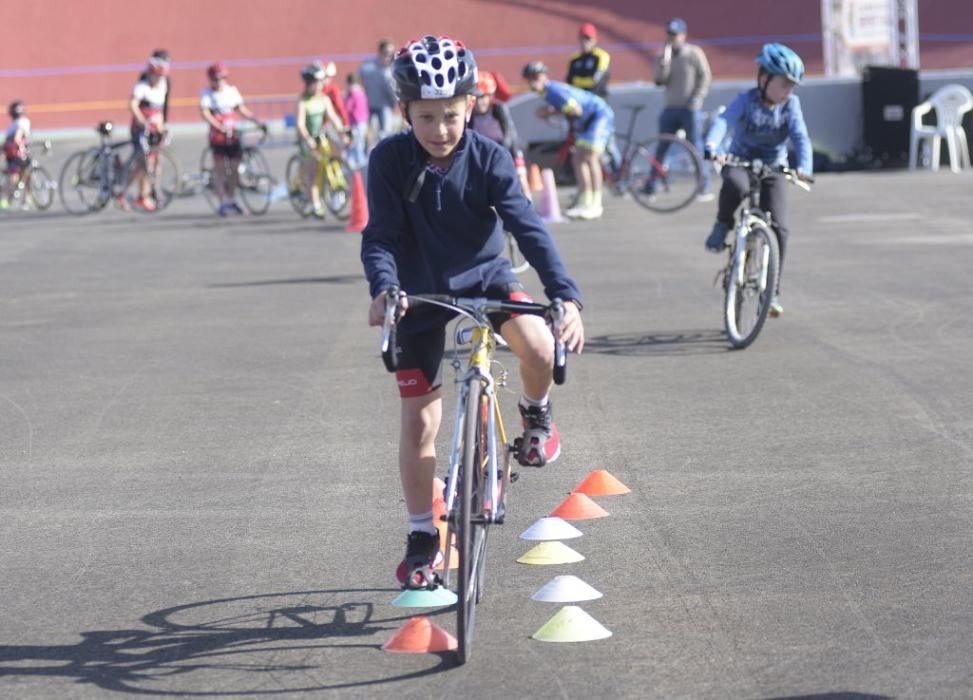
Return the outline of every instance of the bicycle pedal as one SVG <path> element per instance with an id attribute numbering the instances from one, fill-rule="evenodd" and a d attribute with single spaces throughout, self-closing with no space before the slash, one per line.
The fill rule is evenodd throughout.
<path id="1" fill-rule="evenodd" d="M 510 483 L 514 483 L 518 481 L 520 476 L 519 472 L 515 472 L 511 471 L 510 476 Z"/>

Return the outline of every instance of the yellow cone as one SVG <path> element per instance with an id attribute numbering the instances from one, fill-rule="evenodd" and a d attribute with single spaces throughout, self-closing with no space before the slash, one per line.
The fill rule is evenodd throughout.
<path id="1" fill-rule="evenodd" d="M 610 637 L 613 634 L 579 607 L 570 605 L 564 607 L 531 636 L 534 639 L 547 642 L 576 642 L 591 641 Z"/>
<path id="2" fill-rule="evenodd" d="M 552 565 L 581 562 L 585 557 L 561 542 L 555 541 L 549 541 L 538 544 L 518 559 L 518 563 L 537 565 Z"/>

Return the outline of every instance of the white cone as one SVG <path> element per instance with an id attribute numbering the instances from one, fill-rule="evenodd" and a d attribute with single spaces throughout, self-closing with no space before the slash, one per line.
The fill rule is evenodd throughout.
<path id="1" fill-rule="evenodd" d="M 540 197 L 538 212 L 546 223 L 557 223 L 565 221 L 561 214 L 557 193 L 555 177 L 553 170 L 549 168 L 542 169 L 542 180 L 544 187 Z"/>
<path id="2" fill-rule="evenodd" d="M 582 536 L 582 532 L 559 516 L 542 517 L 520 535 L 521 539 L 533 541 L 549 541 L 573 539 Z"/>
<path id="3" fill-rule="evenodd" d="M 555 577 L 532 595 L 531 600 L 542 602 L 567 603 L 594 600 L 603 597 L 602 593 L 578 577 L 571 575 L 561 575 Z"/>

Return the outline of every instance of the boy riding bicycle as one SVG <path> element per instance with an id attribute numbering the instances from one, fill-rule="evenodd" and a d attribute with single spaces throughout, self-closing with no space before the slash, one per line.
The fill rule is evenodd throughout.
<path id="1" fill-rule="evenodd" d="M 511 232 L 543 283 L 546 296 L 566 300 L 561 335 L 567 349 L 581 352 L 584 333 L 580 315 L 580 292 L 565 267 L 547 229 L 522 191 L 511 155 L 501 145 L 465 128 L 474 104 L 477 70 L 473 55 L 461 42 L 442 37 L 427 36 L 407 44 L 396 56 L 393 69 L 402 111 L 413 129 L 384 139 L 370 155 L 368 185 L 369 221 L 363 232 L 361 256 L 373 299 L 369 311 L 369 325 L 383 325 L 386 290 L 396 286 L 406 293 L 444 293 L 456 296 L 522 299 L 526 297 L 503 254 L 505 229 Z M 401 296 L 396 375 L 402 404 L 398 465 L 410 523 L 406 555 L 396 573 L 400 583 L 414 580 L 416 570 L 430 571 L 439 551 L 439 539 L 432 512 L 432 487 L 436 467 L 435 440 L 442 414 L 440 367 L 445 347 L 445 328 L 451 314 L 426 307 L 410 313 L 407 295 Z M 548 396 L 552 382 L 553 344 L 551 333 L 539 317 L 525 315 L 496 318 L 495 323 L 519 361 L 524 393 L 520 406 L 525 432 L 517 458 L 522 464 L 540 466 L 559 457 L 560 446 Z"/>
<path id="2" fill-rule="evenodd" d="M 721 115 L 716 117 L 705 138 L 705 155 L 723 161 L 727 153 L 747 161 L 760 160 L 769 165 L 788 165 L 788 141 L 797 151 L 797 170 L 800 177 L 809 177 L 812 173 L 812 148 L 798 97 L 791 92 L 804 76 L 804 64 L 797 53 L 782 44 L 766 44 L 756 60 L 758 66 L 757 87 L 739 94 Z M 719 196 L 717 219 L 705 243 L 706 249 L 717 253 L 724 250 L 726 235 L 733 227 L 735 211 L 748 192 L 750 187 L 748 175 L 742 168 L 730 166 L 722 169 L 723 184 Z M 786 179 L 781 173 L 762 181 L 759 206 L 771 215 L 771 223 L 777 235 L 782 269 L 788 232 Z M 770 305 L 770 316 L 777 317 L 784 311 L 779 299 L 780 275 L 779 269 L 777 287 Z M 719 147 L 729 127 L 733 131 L 732 141 L 725 151 Z"/>

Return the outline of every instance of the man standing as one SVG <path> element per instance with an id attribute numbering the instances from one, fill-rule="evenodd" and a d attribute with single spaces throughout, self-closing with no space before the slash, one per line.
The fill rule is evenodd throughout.
<path id="1" fill-rule="evenodd" d="M 667 25 L 667 38 L 656 68 L 655 84 L 665 87 L 665 106 L 659 118 L 659 131 L 663 133 L 674 133 L 681 128 L 688 139 L 702 156 L 702 117 L 701 106 L 711 83 L 711 72 L 704 52 L 699 46 L 687 43 L 687 26 L 685 21 L 679 18 L 672 18 Z M 708 168 L 703 168 L 704 183 L 699 199 L 705 201 L 713 199 Z"/>
<path id="2" fill-rule="evenodd" d="M 607 88 L 609 80 L 610 54 L 603 49 L 597 46 L 597 32 L 595 26 L 590 23 L 583 23 L 580 28 L 578 36 L 580 51 L 572 55 L 569 64 L 566 81 L 569 85 L 590 91 L 603 98 L 607 96 Z"/>
<path id="3" fill-rule="evenodd" d="M 398 108 L 398 99 L 394 80 L 392 74 L 392 64 L 397 50 L 391 40 L 385 39 L 379 43 L 376 56 L 363 62 L 360 69 L 361 81 L 368 101 L 370 116 L 369 120 L 370 128 L 375 125 L 375 134 L 370 140 L 371 145 L 393 131 L 393 116 Z"/>

